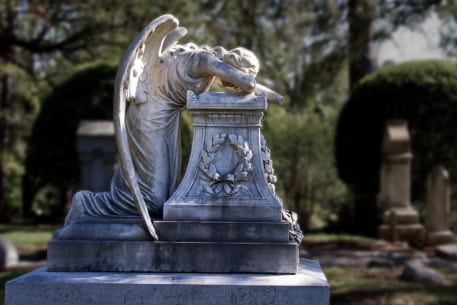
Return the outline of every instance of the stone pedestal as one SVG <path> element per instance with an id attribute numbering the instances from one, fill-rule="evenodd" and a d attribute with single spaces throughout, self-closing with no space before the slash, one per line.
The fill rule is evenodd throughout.
<path id="1" fill-rule="evenodd" d="M 410 151 L 410 139 L 406 120 L 389 120 L 386 124 L 386 129 L 383 141 L 382 148 L 384 156 L 381 171 L 381 189 L 380 200 L 385 211 L 383 219 L 383 223 L 379 228 L 379 234 L 380 238 L 390 241 L 406 241 L 415 245 L 423 245 L 425 242 L 425 228 L 420 224 L 418 213 L 411 204 L 410 199 L 411 177 L 411 161 L 413 157 Z"/>
<path id="2" fill-rule="evenodd" d="M 48 247 L 48 271 L 93 271 L 158 272 L 265 273 L 292 274 L 297 272 L 298 258 L 298 245 L 295 240 L 289 240 L 289 223 L 282 221 L 282 205 L 271 184 L 273 173 L 267 147 L 260 131 L 267 104 L 264 95 L 205 92 L 198 97 L 189 91 L 187 105 L 193 118 L 194 134 L 192 150 L 186 174 L 176 191 L 164 205 L 163 219 L 155 219 L 154 222 L 160 241 L 152 241 L 144 230 L 139 217 L 83 217 L 61 229 Z"/>
<path id="3" fill-rule="evenodd" d="M 320 266 L 316 261 L 302 259 L 296 275 L 224 274 L 168 273 L 124 273 L 112 272 L 108 273 L 96 272 L 47 272 L 42 268 L 6 283 L 6 290 L 5 305 L 88 305 L 95 304 L 99 305 L 152 304 L 168 305 L 177 304 L 197 305 L 226 304 L 278 304 L 329 305 L 329 286 Z"/>
<path id="4" fill-rule="evenodd" d="M 155 226 L 161 239 L 153 242 L 144 229 L 140 218 L 136 217 L 117 218 L 114 222 L 104 218 L 85 217 L 61 229 L 55 239 L 49 242 L 47 271 L 82 272 L 192 272 L 217 273 L 265 273 L 292 274 L 297 272 L 298 256 L 298 244 L 294 241 L 289 241 L 288 232 L 288 223 L 284 222 L 273 223 L 265 222 L 252 223 L 246 222 L 155 221 Z"/>
<path id="5" fill-rule="evenodd" d="M 281 222 L 281 203 L 272 190 L 266 178 L 267 174 L 265 167 L 271 161 L 261 152 L 267 150 L 262 145 L 260 128 L 262 125 L 263 115 L 267 107 L 265 96 L 246 95 L 215 92 L 206 92 L 196 96 L 189 91 L 187 106 L 193 119 L 194 135 L 191 154 L 188 167 L 181 183 L 176 191 L 164 205 L 164 220 L 177 221 L 197 220 L 202 221 L 210 220 L 223 221 L 258 221 Z"/>
<path id="6" fill-rule="evenodd" d="M 457 237 L 454 235 L 452 231 L 448 230 L 442 230 L 444 231 L 439 231 L 427 232 L 427 245 L 429 246 L 433 246 L 449 244 L 457 244 Z"/>

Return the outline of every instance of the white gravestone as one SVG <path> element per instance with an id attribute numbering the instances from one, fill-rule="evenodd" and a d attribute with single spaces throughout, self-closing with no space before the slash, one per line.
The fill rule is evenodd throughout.
<path id="1" fill-rule="evenodd" d="M 427 238 L 427 244 L 433 246 L 442 244 L 455 243 L 457 242 L 453 233 L 449 230 L 450 226 L 450 194 L 449 175 L 447 170 L 441 165 L 435 165 L 427 176 L 427 212 L 426 216 Z"/>

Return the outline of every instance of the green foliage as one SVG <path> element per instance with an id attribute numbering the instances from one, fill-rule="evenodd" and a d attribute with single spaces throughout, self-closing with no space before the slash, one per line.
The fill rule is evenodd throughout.
<path id="1" fill-rule="evenodd" d="M 52 238 L 55 228 L 49 227 L 26 226 L 12 225 L 0 225 L 0 235 L 4 238 L 9 239 L 18 249 L 19 255 L 26 255 L 31 254 L 31 250 L 36 251 L 43 249 L 46 249 L 48 243 Z"/>
<path id="2" fill-rule="evenodd" d="M 271 151 L 271 155 L 278 180 L 276 190 L 284 202 L 285 207 L 293 210 L 299 213 L 301 224 L 304 228 L 322 228 L 327 222 L 336 220 L 338 212 L 345 203 L 347 199 L 345 187 L 337 179 L 335 169 L 332 162 L 333 148 L 332 141 L 337 110 L 333 108 L 327 107 L 313 109 L 309 106 L 306 111 L 290 113 L 279 107 L 271 106 L 265 121 L 265 136 Z"/>
<path id="3" fill-rule="evenodd" d="M 103 64 L 83 66 L 73 77 L 58 86 L 44 102 L 40 113 L 35 122 L 30 140 L 28 144 L 27 157 L 25 162 L 26 172 L 23 182 L 23 206 L 25 211 L 30 213 L 31 209 L 38 210 L 45 216 L 60 219 L 68 201 L 67 195 L 78 188 L 80 177 L 80 166 L 76 149 L 76 131 L 81 120 L 94 120 L 101 119 L 112 120 L 112 105 L 116 67 L 111 65 Z M 183 113 L 181 130 L 183 145 L 183 165 L 186 166 L 190 153 L 192 137 L 191 121 L 187 113 Z"/>
<path id="4" fill-rule="evenodd" d="M 413 168 L 413 198 L 423 197 L 423 193 L 425 189 L 425 176 L 435 161 L 443 162 L 452 175 L 457 169 L 457 144 L 455 140 L 457 136 L 457 130 L 455 120 L 457 113 L 457 63 L 449 61 L 432 60 L 411 62 L 385 68 L 378 71 L 368 76 L 357 86 L 342 110 L 339 118 L 336 139 L 336 158 L 338 173 L 342 180 L 353 187 L 356 191 L 377 193 L 379 186 L 379 173 L 381 161 L 381 143 L 386 119 L 402 118 L 408 120 L 412 141 L 412 150 L 414 155 Z"/>
<path id="5" fill-rule="evenodd" d="M 9 107 L 0 107 L 0 121 L 4 122 L 5 126 L 0 127 L 5 138 L 1 139 L 2 143 L 5 147 L 0 149 L 0 157 L 3 164 L 3 170 L 6 177 L 5 194 L 6 202 L 9 202 L 5 212 L 7 218 L 14 218 L 19 215 L 21 196 L 20 188 L 22 175 L 24 174 L 25 143 L 26 139 L 30 133 L 31 127 L 30 121 L 34 119 L 39 108 L 39 100 L 38 95 L 42 92 L 46 92 L 46 87 L 42 82 L 36 81 L 23 71 L 12 65 L 4 65 L 0 67 L 0 75 L 8 74 L 10 78 L 14 80 L 10 88 L 11 98 L 15 102 Z M 0 86 L 2 93 L 5 88 Z"/>
<path id="6" fill-rule="evenodd" d="M 57 87 L 44 101 L 39 115 L 35 121 L 27 149 L 27 156 L 25 162 L 26 173 L 23 185 L 23 196 L 25 212 L 30 212 L 34 198 L 38 191 L 45 186 L 52 186 L 55 192 L 55 199 L 50 195 L 52 191 L 48 191 L 44 201 L 54 205 L 61 208 L 66 201 L 65 194 L 78 184 L 80 172 L 78 158 L 76 151 L 76 131 L 81 119 L 112 119 L 112 103 L 116 68 L 110 65 L 100 64 L 83 69 Z M 60 211 L 56 211 L 58 216 Z"/>

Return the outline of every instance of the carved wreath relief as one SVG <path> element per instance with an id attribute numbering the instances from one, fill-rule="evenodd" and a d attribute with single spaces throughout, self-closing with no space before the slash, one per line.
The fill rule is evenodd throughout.
<path id="1" fill-rule="evenodd" d="M 252 150 L 250 149 L 247 141 L 240 135 L 228 134 L 222 133 L 214 136 L 206 144 L 206 149 L 203 149 L 199 164 L 199 174 L 201 178 L 201 190 L 210 195 L 217 195 L 222 193 L 230 196 L 247 191 L 249 188 L 241 183 L 247 181 L 249 175 L 253 170 L 251 161 L 253 156 Z M 222 148 L 227 144 L 236 154 L 238 161 L 234 164 L 229 164 L 231 159 L 227 154 L 220 156 Z M 230 172 L 223 174 L 217 167 L 217 160 L 218 157 L 225 158 L 224 163 L 229 162 L 228 166 L 233 167 Z"/>

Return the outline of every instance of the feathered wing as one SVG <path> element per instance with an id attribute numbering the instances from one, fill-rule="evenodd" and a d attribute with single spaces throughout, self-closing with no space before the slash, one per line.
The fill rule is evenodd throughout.
<path id="1" fill-rule="evenodd" d="M 159 68 L 159 58 L 162 52 L 162 45 L 165 37 L 171 33 L 177 28 L 179 23 L 177 19 L 171 15 L 164 15 L 155 19 L 141 31 L 129 47 L 124 56 L 118 69 L 115 82 L 114 103 L 114 122 L 116 134 L 116 140 L 119 152 L 121 169 L 126 177 L 126 181 L 139 212 L 149 233 L 154 240 L 158 240 L 158 236 L 154 227 L 145 202 L 136 178 L 135 170 L 128 142 L 125 122 L 126 110 L 126 101 L 133 101 L 141 103 L 147 102 L 147 92 L 148 82 L 154 81 L 154 74 Z"/>

